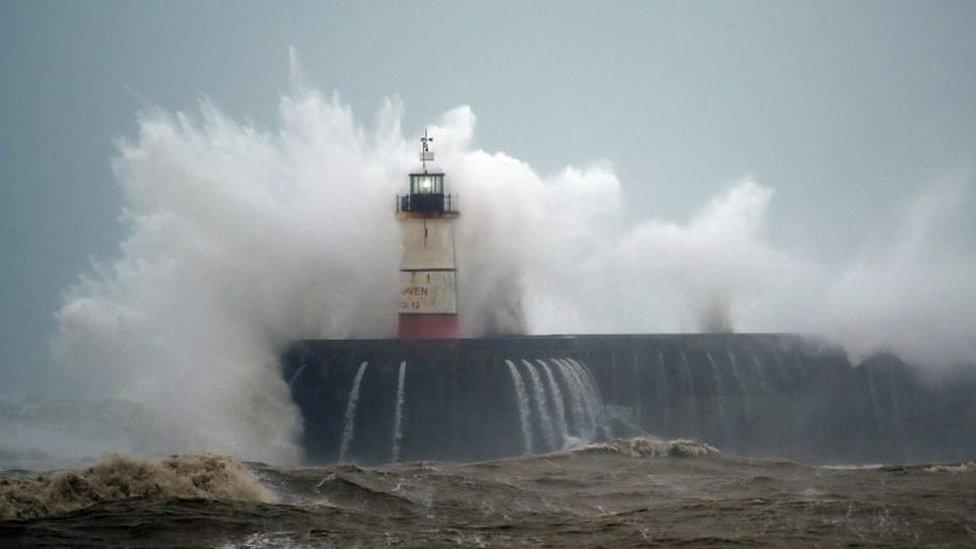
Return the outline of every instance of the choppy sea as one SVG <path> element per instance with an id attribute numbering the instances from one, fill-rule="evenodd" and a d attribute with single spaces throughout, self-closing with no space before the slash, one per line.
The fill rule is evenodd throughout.
<path id="1" fill-rule="evenodd" d="M 367 468 L 347 464 L 322 467 L 286 468 L 260 463 L 244 463 L 222 455 L 184 455 L 153 459 L 115 455 L 88 466 L 45 472 L 7 469 L 0 477 L 0 546 L 257 547 L 605 546 L 766 544 L 771 545 L 976 545 L 976 461 L 905 466 L 821 467 L 781 460 L 735 457 L 698 442 L 620 439 L 564 451 L 473 463 L 414 462 Z"/>

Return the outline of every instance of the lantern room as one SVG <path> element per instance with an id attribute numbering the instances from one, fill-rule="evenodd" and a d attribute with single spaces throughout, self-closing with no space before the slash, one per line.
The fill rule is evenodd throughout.
<path id="1" fill-rule="evenodd" d="M 454 212 L 453 196 L 445 193 L 444 173 L 438 171 L 429 173 L 427 164 L 434 161 L 434 153 L 429 150 L 429 143 L 434 140 L 427 135 L 425 130 L 425 135 L 421 138 L 422 148 L 420 155 L 422 166 L 422 172 L 409 174 L 409 193 L 404 196 L 397 196 L 397 212 L 428 214 L 440 214 Z"/>
<path id="2" fill-rule="evenodd" d="M 410 174 L 410 186 L 408 195 L 399 197 L 398 210 L 405 212 L 439 213 L 451 210 L 451 196 L 444 193 L 444 173 L 429 173 L 425 172 Z"/>

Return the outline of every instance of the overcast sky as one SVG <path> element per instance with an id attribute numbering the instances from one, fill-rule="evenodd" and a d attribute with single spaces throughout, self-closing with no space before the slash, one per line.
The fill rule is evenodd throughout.
<path id="1" fill-rule="evenodd" d="M 113 258 L 121 238 L 119 192 L 110 169 L 117 138 L 135 136 L 138 111 L 154 108 L 193 112 L 205 96 L 228 115 L 274 129 L 280 94 L 288 88 L 288 46 L 297 48 L 307 80 L 324 89 L 337 91 L 368 124 L 384 97 L 399 96 L 405 105 L 405 131 L 415 132 L 451 107 L 467 103 L 477 115 L 476 145 L 488 151 L 503 150 L 548 175 L 570 164 L 610 163 L 622 181 L 631 216 L 684 220 L 712 196 L 747 174 L 774 190 L 769 231 L 776 246 L 828 264 L 844 262 L 895 230 L 910 196 L 947 179 L 971 178 L 976 157 L 976 2 L 835 2 L 658 2 L 350 3 L 3 2 L 0 6 L 0 290 L 4 310 L 0 318 L 0 394 L 51 385 L 55 374 L 48 348 L 63 291 L 98 258 Z M 976 246 L 976 224 L 968 223 L 954 237 Z"/>

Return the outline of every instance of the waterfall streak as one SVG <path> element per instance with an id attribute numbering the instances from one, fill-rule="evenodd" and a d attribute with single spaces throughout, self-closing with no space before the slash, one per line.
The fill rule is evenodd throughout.
<path id="1" fill-rule="evenodd" d="M 907 436 L 907 432 L 905 427 L 905 423 L 900 410 L 898 394 L 896 384 L 897 378 L 889 371 L 888 379 L 889 383 L 889 394 L 891 402 L 891 420 L 896 428 L 899 441 L 899 447 L 904 447 Z"/>
<path id="2" fill-rule="evenodd" d="M 763 393 L 767 393 L 768 391 L 762 366 L 760 360 L 754 351 L 750 350 L 752 360 L 756 373 L 760 388 Z"/>
<path id="3" fill-rule="evenodd" d="M 741 397 L 742 409 L 746 414 L 750 413 L 750 398 L 745 385 L 743 378 L 739 369 L 733 353 L 730 351 L 726 352 L 731 367 L 731 371 L 739 394 Z"/>
<path id="4" fill-rule="evenodd" d="M 664 426 L 665 432 L 670 433 L 670 405 L 669 401 L 668 378 L 663 353 L 659 351 L 657 354 L 660 376 L 661 390 L 661 395 L 664 411 Z"/>
<path id="5" fill-rule="evenodd" d="M 566 358 L 566 362 L 570 365 L 570 369 L 578 380 L 584 406 L 584 417 L 586 417 L 586 429 L 582 436 L 588 442 L 593 440 L 596 434 L 597 422 L 597 418 L 602 414 L 602 406 L 595 382 L 584 365 L 572 358 Z"/>
<path id="6" fill-rule="evenodd" d="M 686 381 L 685 388 L 693 415 L 693 424 L 696 428 L 693 432 L 696 436 L 700 436 L 701 429 L 700 418 L 697 404 L 694 381 L 686 353 L 682 350 L 680 354 L 681 360 L 681 370 L 683 371 Z"/>
<path id="7" fill-rule="evenodd" d="M 774 362 L 775 370 L 783 386 L 787 387 L 791 384 L 791 380 L 775 348 L 773 348 L 772 353 L 774 358 Z"/>
<path id="8" fill-rule="evenodd" d="M 291 377 L 288 382 L 289 387 L 293 386 L 294 382 L 297 380 L 307 367 L 308 365 L 307 363 L 303 363 L 296 371 Z"/>
<path id="9" fill-rule="evenodd" d="M 565 359 L 576 368 L 584 385 L 584 395 L 588 396 L 591 402 L 592 408 L 595 412 L 594 416 L 599 415 L 602 411 L 603 404 L 594 378 L 585 364 L 572 358 Z"/>
<path id="10" fill-rule="evenodd" d="M 396 399 L 392 451 L 392 461 L 395 462 L 399 461 L 401 446 L 401 442 L 403 435 L 403 409 L 405 398 L 405 385 L 406 365 L 406 361 L 401 361 L 398 373 L 398 377 Z"/>
<path id="11" fill-rule="evenodd" d="M 746 398 L 745 385 L 733 353 L 727 350 L 727 354 L 733 375 L 734 380 L 738 388 L 744 399 Z"/>
<path id="12" fill-rule="evenodd" d="M 537 360 L 545 375 L 549 386 L 549 392 L 552 399 L 557 431 L 560 442 L 559 447 L 565 447 L 568 431 L 565 407 L 560 387 L 555 378 L 548 363 L 542 360 Z"/>
<path id="13" fill-rule="evenodd" d="M 805 362 L 801 353 L 795 353 L 795 366 L 796 376 L 798 380 L 798 386 L 803 390 L 809 389 L 809 382 L 811 379 L 811 375 L 816 375 L 809 372 L 807 372 L 807 367 Z"/>
<path id="14" fill-rule="evenodd" d="M 351 388 L 347 402 L 344 425 L 340 448 L 339 461 L 344 463 L 354 434 L 354 426 L 356 410 L 358 402 L 361 383 L 367 367 L 369 363 L 364 361 L 359 367 Z"/>
<path id="15" fill-rule="evenodd" d="M 716 397 L 717 409 L 725 443 L 731 445 L 732 439 L 725 408 L 726 392 L 719 368 L 716 362 L 710 352 L 706 352 L 706 356 L 712 368 L 717 393 Z"/>
<path id="16" fill-rule="evenodd" d="M 532 429 L 531 431 L 529 400 L 522 377 L 514 363 L 510 360 L 506 360 L 515 391 L 516 401 L 519 413 L 524 445 L 524 452 L 527 454 L 533 451 Z"/>
<path id="17" fill-rule="evenodd" d="M 868 386 L 872 412 L 876 421 L 880 423 L 883 421 L 884 414 L 881 410 L 877 392 L 873 373 L 873 369 L 870 365 L 866 367 Z"/>
<path id="18" fill-rule="evenodd" d="M 571 366 L 565 361 L 560 359 L 553 359 L 553 361 L 558 367 L 558 371 L 563 378 L 569 392 L 570 400 L 570 407 L 573 417 L 573 424 L 575 435 L 580 438 L 583 438 L 587 421 L 585 415 L 585 408 L 583 400 L 583 392 L 580 381 L 573 371 Z"/>
<path id="19" fill-rule="evenodd" d="M 540 423 L 549 449 L 556 449 L 558 445 L 556 439 L 555 431 L 552 419 L 549 413 L 549 407 L 544 385 L 542 384 L 540 376 L 535 366 L 527 360 L 523 359 L 522 361 L 528 372 L 533 386 L 533 394 Z"/>

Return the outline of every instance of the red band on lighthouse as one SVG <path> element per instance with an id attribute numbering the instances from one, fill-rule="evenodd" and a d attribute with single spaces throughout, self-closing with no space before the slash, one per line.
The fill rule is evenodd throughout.
<path id="1" fill-rule="evenodd" d="M 400 314 L 398 325 L 398 339 L 452 339 L 458 336 L 458 319 L 456 314 L 420 314 L 416 315 L 406 314 Z"/>

